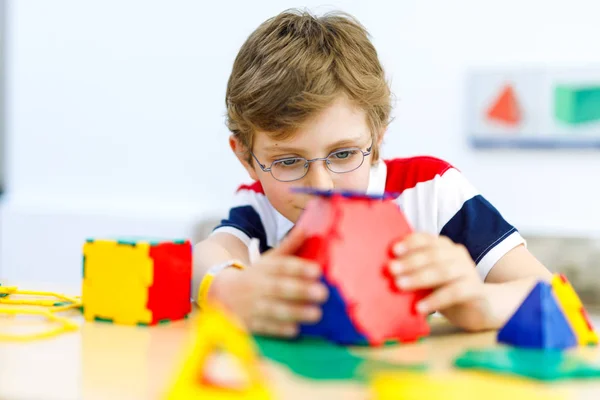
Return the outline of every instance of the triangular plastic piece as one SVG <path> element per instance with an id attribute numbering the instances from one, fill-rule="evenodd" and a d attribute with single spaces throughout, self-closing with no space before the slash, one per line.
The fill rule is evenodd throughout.
<path id="1" fill-rule="evenodd" d="M 550 349 L 567 349 L 577 345 L 577 340 L 553 293 L 550 284 L 540 281 L 535 286 L 517 310 L 505 325 L 498 333 L 497 341 L 518 347 Z"/>
<path id="2" fill-rule="evenodd" d="M 516 125 L 521 122 L 522 117 L 520 109 L 514 89 L 511 85 L 506 85 L 487 112 L 487 118 L 510 125 Z"/>
<path id="3" fill-rule="evenodd" d="M 207 304 L 203 309 L 200 315 L 197 330 L 192 340 L 192 349 L 185 349 L 184 362 L 166 399 L 173 400 L 195 398 L 226 399 L 230 398 L 260 400 L 272 398 L 259 371 L 257 350 L 253 341 L 241 324 L 222 308 L 214 304 Z M 214 364 L 216 354 L 221 354 L 220 361 L 225 354 L 225 361 L 233 359 L 239 375 L 225 379 L 228 383 L 224 382 L 223 378 L 218 372 L 210 369 Z M 231 381 L 240 385 L 231 385 Z"/>
<path id="4" fill-rule="evenodd" d="M 216 387 L 225 390 L 229 390 L 233 392 L 247 390 L 250 386 L 249 377 L 239 359 L 233 356 L 225 350 L 215 350 L 213 353 L 208 355 L 205 361 L 204 368 L 199 370 L 200 375 L 198 377 L 201 385 Z"/>
<path id="5" fill-rule="evenodd" d="M 552 283 L 552 287 L 562 309 L 572 328 L 576 335 L 579 345 L 585 345 L 598 344 L 598 336 L 594 329 L 582 302 L 571 284 L 563 274 L 555 274 Z"/>
<path id="6" fill-rule="evenodd" d="M 300 331 L 301 336 L 312 336 L 325 338 L 341 345 L 350 345 L 367 344 L 367 340 L 365 336 L 355 328 L 348 314 L 348 307 L 344 302 L 336 288 L 330 284 L 323 277 L 322 282 L 327 286 L 329 293 L 328 299 L 322 307 L 322 317 L 320 321 L 314 324 L 301 324 Z"/>
<path id="7" fill-rule="evenodd" d="M 329 284 L 336 287 L 342 300 L 346 305 L 348 314 L 356 331 L 362 333 L 371 345 L 379 345 L 389 340 L 413 341 L 430 333 L 425 316 L 418 314 L 415 309 L 415 303 L 430 292 L 428 291 L 400 291 L 394 285 L 387 271 L 387 265 L 391 258 L 391 247 L 395 241 L 402 239 L 412 231 L 398 206 L 391 201 L 361 197 L 349 197 L 341 195 L 331 195 L 314 199 L 308 205 L 297 225 L 310 238 L 296 255 L 316 261 L 322 266 L 324 275 Z"/>

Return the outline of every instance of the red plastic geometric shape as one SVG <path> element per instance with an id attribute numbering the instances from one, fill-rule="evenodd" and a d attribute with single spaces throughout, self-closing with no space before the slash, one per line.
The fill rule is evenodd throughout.
<path id="1" fill-rule="evenodd" d="M 522 117 L 515 91 L 511 85 L 506 85 L 503 89 L 498 97 L 487 111 L 487 118 L 493 120 L 501 122 L 510 125 L 516 125 L 521 122 Z"/>
<path id="2" fill-rule="evenodd" d="M 150 257 L 153 261 L 154 274 L 153 283 L 149 288 L 147 308 L 151 311 L 153 316 L 151 326 L 163 320 L 178 320 L 183 318 L 191 312 L 191 290 L 192 268 L 192 247 L 190 241 L 182 243 L 172 243 L 166 242 L 150 247 Z"/>
<path id="3" fill-rule="evenodd" d="M 401 291 L 393 283 L 389 274 L 387 264 L 392 259 L 391 247 L 397 241 L 406 237 L 412 230 L 398 206 L 391 201 L 362 198 L 345 198 L 341 196 L 333 196 L 329 198 L 314 198 L 308 205 L 297 224 L 307 235 L 308 239 L 296 255 L 316 261 L 322 266 L 324 275 L 331 284 L 335 286 L 346 305 L 348 314 L 356 329 L 365 336 L 370 344 L 379 345 L 388 340 L 413 341 L 429 334 L 429 328 L 425 316 L 418 313 L 415 308 L 416 303 L 422 298 L 429 294 L 430 290 L 412 291 Z"/>

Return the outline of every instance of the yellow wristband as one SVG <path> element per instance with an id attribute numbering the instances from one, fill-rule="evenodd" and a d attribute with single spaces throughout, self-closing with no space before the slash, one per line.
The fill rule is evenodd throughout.
<path id="1" fill-rule="evenodd" d="M 242 270 L 246 267 L 238 260 L 231 260 L 224 263 L 216 265 L 210 268 L 205 275 L 202 280 L 199 288 L 197 301 L 198 305 L 202 308 L 205 304 L 207 300 L 209 290 L 213 281 L 215 276 L 224 269 L 228 267 L 234 267 Z"/>

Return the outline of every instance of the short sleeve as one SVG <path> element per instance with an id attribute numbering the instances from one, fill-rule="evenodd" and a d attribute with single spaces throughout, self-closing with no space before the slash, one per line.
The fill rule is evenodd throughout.
<path id="1" fill-rule="evenodd" d="M 526 242 L 514 226 L 509 223 L 498 210 L 471 185 L 460 171 L 454 168 L 450 168 L 437 179 L 437 222 L 440 235 L 446 236 L 456 243 L 464 245 L 476 264 L 479 275 L 484 280 L 497 261 L 508 252 L 517 246 Z"/>
<path id="2" fill-rule="evenodd" d="M 276 227 L 276 221 L 271 206 L 263 192 L 259 183 L 250 186 L 244 185 L 239 188 L 235 194 L 232 206 L 227 215 L 214 230 L 212 234 L 221 233 L 227 233 L 235 236 L 248 246 L 252 237 L 259 240 L 261 253 L 273 247 L 273 243 L 275 243 Z"/>

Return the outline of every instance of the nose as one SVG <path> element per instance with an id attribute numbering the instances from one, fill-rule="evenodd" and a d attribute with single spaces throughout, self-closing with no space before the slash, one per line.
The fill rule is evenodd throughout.
<path id="1" fill-rule="evenodd" d="M 310 164 L 310 166 L 305 179 L 306 186 L 310 187 L 314 189 L 323 190 L 332 190 L 334 186 L 330 170 L 326 167 L 325 162 L 327 161 L 318 161 Z"/>

